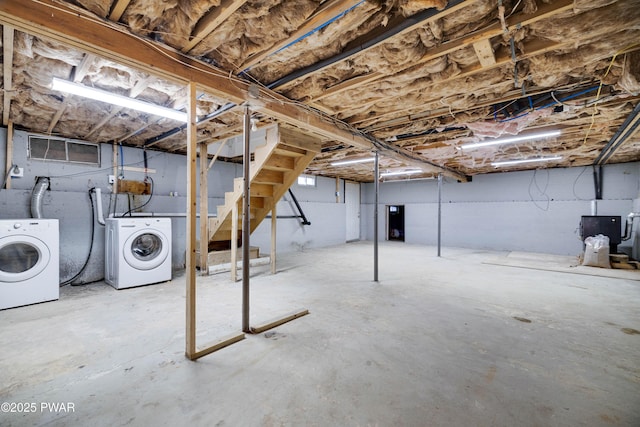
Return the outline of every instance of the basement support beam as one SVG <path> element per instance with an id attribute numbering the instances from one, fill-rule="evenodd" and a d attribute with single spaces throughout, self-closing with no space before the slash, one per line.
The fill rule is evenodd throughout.
<path id="1" fill-rule="evenodd" d="M 14 28 L 10 25 L 5 24 L 3 28 L 3 86 L 4 90 L 3 97 L 3 109 L 2 122 L 3 126 L 8 126 L 10 117 L 10 111 L 12 95 L 13 54 L 14 52 Z"/>
<path id="2" fill-rule="evenodd" d="M 438 179 L 438 201 L 437 234 L 437 256 L 440 257 L 441 255 L 441 219 L 442 217 L 441 212 L 442 190 L 443 179 L 442 174 L 438 174 L 437 181 Z"/>
<path id="3" fill-rule="evenodd" d="M 186 222 L 186 332 L 186 357 L 195 361 L 196 349 L 196 261 L 196 168 L 196 141 L 197 137 L 196 110 L 196 83 L 190 82 L 188 88 L 189 93 L 188 112 L 189 124 L 187 128 L 187 202 L 186 211 L 187 215 Z"/>
<path id="4" fill-rule="evenodd" d="M 379 240 L 378 231 L 378 219 L 379 187 L 379 154 L 376 150 L 375 154 L 374 167 L 374 186 L 375 190 L 374 205 L 374 218 L 373 222 L 374 232 L 374 281 L 378 283 L 378 238 Z"/>
<path id="5" fill-rule="evenodd" d="M 208 260 L 208 177 L 208 170 L 207 163 L 208 161 L 207 144 L 198 144 L 200 160 L 200 219 L 199 248 L 200 258 L 199 262 L 200 266 L 200 275 L 209 275 Z"/>
<path id="6" fill-rule="evenodd" d="M 231 106 L 239 105 L 249 98 L 249 88 L 257 89 L 260 104 L 259 109 L 263 114 L 347 145 L 368 150 L 377 148 L 375 142 L 352 129 L 336 126 L 333 119 L 308 109 L 271 90 L 256 86 L 209 65 L 159 43 L 124 32 L 114 24 L 79 14 L 73 9 L 54 0 L 3 0 L 0 12 L 0 23 L 7 24 L 27 33 L 46 37 L 86 52 L 92 53 L 172 82 L 185 85 L 192 81 L 197 82 L 199 87 L 212 95 L 229 101 Z M 400 149 L 391 150 L 384 148 L 389 156 L 414 164 L 421 164 L 465 183 L 468 179 L 464 174 L 437 165 Z"/>
<path id="7" fill-rule="evenodd" d="M 242 330 L 247 333 L 251 332 L 250 323 L 250 235 L 251 231 L 250 224 L 250 182 L 251 178 L 250 173 L 250 152 L 251 112 L 249 104 L 245 104 L 244 109 L 244 130 L 243 179 L 242 240 Z"/>
<path id="8" fill-rule="evenodd" d="M 6 155 L 6 167 L 4 172 L 6 177 L 5 184 L 5 189 L 11 189 L 11 175 L 9 172 L 13 165 L 13 122 L 9 121 L 7 127 L 7 132 Z"/>

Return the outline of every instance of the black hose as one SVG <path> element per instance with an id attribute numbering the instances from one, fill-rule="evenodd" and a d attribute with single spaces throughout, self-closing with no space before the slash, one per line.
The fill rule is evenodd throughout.
<path id="1" fill-rule="evenodd" d="M 88 192 L 91 205 L 91 235 L 89 251 L 86 259 L 82 267 L 78 273 L 71 278 L 61 283 L 60 286 L 61 287 L 71 284 L 73 286 L 83 285 L 87 283 L 74 284 L 72 282 L 78 278 L 85 270 L 88 265 L 92 252 L 94 240 L 95 226 L 94 221 L 95 223 L 95 209 L 93 200 L 92 193 L 95 189 L 95 187 L 89 190 Z"/>

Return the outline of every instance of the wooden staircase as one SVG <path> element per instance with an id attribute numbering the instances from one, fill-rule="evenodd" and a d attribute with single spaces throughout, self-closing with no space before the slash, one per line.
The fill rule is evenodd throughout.
<path id="1" fill-rule="evenodd" d="M 287 129 L 276 126 L 267 130 L 266 137 L 266 143 L 255 150 L 254 157 L 250 164 L 250 231 L 253 232 L 310 163 L 321 148 L 321 141 L 310 136 Z M 217 206 L 217 218 L 209 218 L 209 248 L 220 247 L 220 243 L 231 242 L 234 225 L 238 231 L 242 229 L 243 190 L 243 177 L 235 178 L 233 191 L 225 192 L 225 204 Z M 233 214 L 234 206 L 237 207 L 237 216 Z"/>

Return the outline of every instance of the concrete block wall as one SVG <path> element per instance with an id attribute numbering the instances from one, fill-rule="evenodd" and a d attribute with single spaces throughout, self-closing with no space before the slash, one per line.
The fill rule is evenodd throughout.
<path id="1" fill-rule="evenodd" d="M 591 166 L 530 171 L 498 173 L 476 176 L 468 183 L 459 183 L 448 179 L 444 179 L 442 195 L 442 245 L 447 246 L 510 251 L 525 251 L 567 255 L 576 255 L 582 252 L 582 243 L 578 238 L 581 215 L 590 215 L 594 191 Z M 437 181 L 432 180 L 385 183 L 380 184 L 379 207 L 379 229 L 381 238 L 385 237 L 385 205 L 405 205 L 405 242 L 432 245 L 437 244 Z M 633 201 L 640 196 L 640 163 L 605 165 L 603 172 L 603 200 L 597 201 L 597 215 L 626 215 L 633 210 Z M 373 213 L 374 185 L 366 183 L 363 187 L 362 234 L 368 241 L 373 239 Z M 621 247 L 628 247 L 634 242 L 626 241 Z"/>
<path id="2" fill-rule="evenodd" d="M 108 178 L 112 174 L 113 148 L 110 144 L 101 144 L 101 164 L 96 166 L 52 161 L 31 160 L 28 156 L 28 132 L 14 131 L 12 163 L 24 168 L 24 177 L 11 179 L 11 189 L 0 189 L 0 219 L 30 218 L 30 199 L 37 176 L 50 177 L 51 183 L 43 198 L 42 209 L 44 217 L 58 219 L 60 226 L 60 269 L 61 281 L 73 277 L 81 268 L 87 258 L 91 242 L 91 228 L 93 223 L 94 233 L 92 250 L 87 267 L 77 282 L 91 282 L 104 278 L 104 229 L 92 216 L 89 188 L 101 188 L 105 217 L 110 212 L 123 213 L 129 209 L 129 197 L 123 193 L 114 198 Z M 344 204 L 335 204 L 334 189 L 336 181 L 322 177 L 315 188 L 293 188 L 302 206 L 312 222 L 312 226 L 300 226 L 296 219 L 278 219 L 278 250 L 284 252 L 344 242 Z M 143 209 L 135 211 L 162 216 L 167 213 L 182 214 L 186 213 L 186 179 L 187 165 L 186 156 L 147 150 L 148 169 L 155 170 L 148 175 L 153 179 L 154 187 L 153 197 Z M 243 174 L 241 165 L 217 161 L 208 174 L 209 211 L 215 213 L 217 205 L 224 203 L 224 192 L 232 190 L 234 178 Z M 184 268 L 186 243 L 186 216 L 172 216 L 172 265 L 174 269 Z M 140 168 L 144 166 L 143 149 L 123 147 L 124 166 Z M 260 245 L 262 252 L 270 251 L 270 221 L 265 221 L 254 234 L 256 239 L 251 245 Z M 0 128 L 0 171 L 5 175 L 6 143 L 6 128 Z M 124 178 L 130 180 L 144 180 L 144 172 L 124 170 Z M 140 206 L 148 200 L 148 196 L 131 196 L 131 206 Z M 293 214 L 288 201 L 282 201 L 278 208 L 282 215 Z"/>

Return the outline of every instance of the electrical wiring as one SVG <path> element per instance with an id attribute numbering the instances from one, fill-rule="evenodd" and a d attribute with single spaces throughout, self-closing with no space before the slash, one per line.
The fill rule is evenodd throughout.
<path id="1" fill-rule="evenodd" d="M 130 217 L 132 212 L 143 208 L 144 207 L 148 205 L 152 198 L 154 193 L 154 182 L 152 178 L 151 177 L 147 177 L 148 180 L 151 181 L 151 189 L 149 197 L 146 202 L 141 205 L 140 206 L 131 208 L 120 217 L 124 217 L 128 215 L 129 215 Z"/>
<path id="2" fill-rule="evenodd" d="M 573 183 L 572 190 L 573 194 L 576 199 L 581 201 L 584 200 L 590 200 L 588 199 L 584 199 L 577 195 L 576 190 L 576 185 L 580 178 L 584 173 L 587 169 L 587 166 L 584 166 L 582 170 L 578 175 L 574 181 Z"/>
<path id="3" fill-rule="evenodd" d="M 616 52 L 613 56 L 604 74 L 600 79 L 600 82 L 596 96 L 593 112 L 591 116 L 590 126 L 587 130 L 584 138 L 582 144 L 584 146 L 595 123 L 595 117 L 598 112 L 597 106 L 597 102 L 600 98 L 601 90 L 604 84 L 604 80 L 609 73 L 618 56 L 625 53 L 629 50 L 640 46 L 640 44 L 633 44 L 622 49 Z"/>
<path id="4" fill-rule="evenodd" d="M 10 168 L 8 168 L 7 172 L 3 179 L 2 183 L 0 186 L 0 190 L 1 192 L 3 188 L 4 190 L 4 187 L 8 178 L 11 173 L 11 171 L 17 166 L 14 164 L 12 164 Z"/>
<path id="5" fill-rule="evenodd" d="M 90 171 L 73 173 L 61 175 L 53 175 L 49 178 L 71 178 L 83 176 L 90 176 L 113 170 L 113 167 L 106 167 Z M 122 164 L 122 167 L 143 165 L 144 160 L 138 161 L 125 164 Z M 148 159 L 152 159 L 165 154 L 161 152 L 159 152 L 152 156 L 148 157 Z"/>
<path id="6" fill-rule="evenodd" d="M 549 170 L 545 168 L 546 176 L 546 181 L 544 186 L 545 187 L 541 189 L 537 181 L 537 175 L 538 169 L 535 169 L 528 187 L 528 192 L 531 200 L 537 208 L 543 211 L 548 211 L 550 206 L 550 198 L 548 194 L 546 194 L 548 188 L 549 182 Z M 546 206 L 542 207 L 538 203 L 535 199 L 532 193 L 532 187 L 534 184 L 541 196 L 545 197 Z"/>

